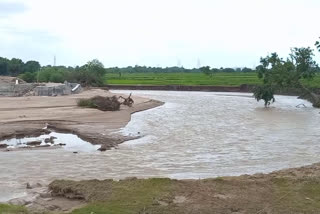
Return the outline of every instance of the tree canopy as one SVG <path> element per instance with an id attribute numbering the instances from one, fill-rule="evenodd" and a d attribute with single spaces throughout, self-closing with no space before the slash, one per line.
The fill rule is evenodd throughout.
<path id="1" fill-rule="evenodd" d="M 261 63 L 256 69 L 258 73 L 258 77 L 263 80 L 263 84 L 256 87 L 254 91 L 254 95 L 257 101 L 264 100 L 266 106 L 275 101 L 274 94 L 279 91 L 286 88 L 300 88 L 303 93 L 309 94 L 312 98 L 311 100 L 314 106 L 320 107 L 320 103 L 316 96 L 308 89 L 301 83 L 301 79 L 310 80 L 314 77 L 318 67 L 317 63 L 313 60 L 314 54 L 312 49 L 310 47 L 306 48 L 295 48 L 291 49 L 290 55 L 285 60 L 279 57 L 277 53 L 273 53 L 265 58 L 261 58 L 260 63 Z"/>

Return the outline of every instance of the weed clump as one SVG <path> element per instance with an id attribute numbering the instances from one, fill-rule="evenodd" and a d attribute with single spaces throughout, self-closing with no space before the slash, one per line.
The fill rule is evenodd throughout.
<path id="1" fill-rule="evenodd" d="M 77 102 L 78 107 L 94 108 L 98 109 L 102 111 L 116 111 L 120 109 L 120 107 L 121 103 L 119 101 L 117 96 L 108 97 L 98 96 L 94 96 L 96 97 L 85 99 L 79 99 Z"/>

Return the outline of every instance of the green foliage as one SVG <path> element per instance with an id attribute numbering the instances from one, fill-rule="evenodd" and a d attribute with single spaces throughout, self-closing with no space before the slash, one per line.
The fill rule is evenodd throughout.
<path id="1" fill-rule="evenodd" d="M 319 52 L 320 52 L 320 41 L 316 41 L 315 45 Z M 319 38 L 320 40 L 320 37 Z"/>
<path id="2" fill-rule="evenodd" d="M 77 102 L 77 106 L 81 107 L 90 108 L 96 108 L 96 106 L 93 102 L 92 99 L 81 98 L 83 99 L 79 99 Z"/>
<path id="3" fill-rule="evenodd" d="M 10 61 L 8 59 L 0 57 L 0 75 L 8 75 L 9 73 L 8 66 Z"/>
<path id="4" fill-rule="evenodd" d="M 81 83 L 82 86 L 102 86 L 103 84 L 104 76 L 106 72 L 106 71 L 102 63 L 96 59 L 90 61 L 85 65 L 77 69 L 72 73 L 73 77 L 77 82 Z"/>
<path id="5" fill-rule="evenodd" d="M 13 76 L 16 76 L 23 72 L 24 68 L 24 64 L 22 60 L 21 59 L 13 58 L 12 58 L 9 63 L 8 66 L 9 73 Z"/>
<path id="6" fill-rule="evenodd" d="M 268 107 L 271 103 L 275 102 L 274 94 L 275 92 L 272 87 L 265 85 L 261 85 L 263 86 L 257 86 L 255 87 L 253 93 L 254 91 L 254 97 L 258 100 L 256 101 L 264 100 L 265 104 L 265 107 Z"/>
<path id="7" fill-rule="evenodd" d="M 34 61 L 27 61 L 24 66 L 24 72 L 36 72 L 40 70 L 41 66 L 39 63 L 40 62 Z"/>
<path id="8" fill-rule="evenodd" d="M 49 80 L 51 82 L 58 83 L 62 83 L 66 80 L 64 76 L 63 72 L 55 72 L 51 74 Z"/>
<path id="9" fill-rule="evenodd" d="M 36 82 L 37 74 L 36 72 L 26 72 L 21 74 L 18 76 L 18 77 L 29 83 Z"/>
<path id="10" fill-rule="evenodd" d="M 263 85 L 255 88 L 254 95 L 257 101 L 264 100 L 265 106 L 269 106 L 274 100 L 274 93 L 283 89 L 290 88 L 299 87 L 305 90 L 305 86 L 302 84 L 301 80 L 311 80 L 315 77 L 318 66 L 313 59 L 313 50 L 309 48 L 295 48 L 291 49 L 291 53 L 288 58 L 284 60 L 277 55 L 277 53 L 273 53 L 269 56 L 260 59 L 261 64 L 255 69 L 257 70 L 259 79 L 262 79 Z"/>
<path id="11" fill-rule="evenodd" d="M 17 76 L 23 73 L 28 72 L 35 72 L 39 70 L 41 66 L 40 66 L 39 62 L 35 61 L 29 61 L 25 63 L 20 59 L 14 58 L 13 57 L 10 61 L 9 59 L 0 57 L 0 75 L 6 75 Z"/>

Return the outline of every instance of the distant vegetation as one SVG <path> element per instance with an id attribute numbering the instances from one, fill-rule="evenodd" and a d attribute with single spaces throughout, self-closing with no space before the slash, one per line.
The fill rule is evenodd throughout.
<path id="1" fill-rule="evenodd" d="M 81 83 L 84 86 L 99 86 L 103 85 L 104 76 L 106 72 L 106 70 L 101 62 L 95 59 L 82 66 L 71 67 L 59 66 L 49 66 L 51 65 L 41 67 L 38 61 L 29 61 L 25 63 L 22 60 L 14 58 L 10 60 L 5 58 L 0 58 L 0 75 L 17 76 L 26 81 L 27 82 L 50 82 L 61 83 L 65 81 Z"/>
<path id="2" fill-rule="evenodd" d="M 283 82 L 277 85 L 277 89 L 287 87 L 297 87 L 293 84 L 284 85 L 284 81 L 289 81 L 291 73 L 295 72 L 297 68 L 302 69 L 295 62 L 291 62 L 293 69 L 281 73 L 279 80 L 277 76 L 279 73 L 274 69 L 278 69 L 281 63 L 284 67 L 289 66 L 291 59 L 283 60 L 276 55 L 276 60 L 280 60 L 277 66 L 273 68 L 273 62 L 266 62 L 273 57 L 269 56 L 261 60 L 261 65 L 254 69 L 248 68 L 211 68 L 207 66 L 199 68 L 168 67 L 164 68 L 159 67 L 135 66 L 130 66 L 122 68 L 115 67 L 111 68 L 105 68 L 101 62 L 95 59 L 82 66 L 69 67 L 63 66 L 42 66 L 36 61 L 30 61 L 24 62 L 20 59 L 15 58 L 9 59 L 0 57 L 0 75 L 17 76 L 28 82 L 50 82 L 61 83 L 65 81 L 81 83 L 82 86 L 102 86 L 106 84 L 135 85 L 202 85 L 225 86 L 239 86 L 243 84 L 254 85 L 263 85 L 256 89 L 256 99 L 261 99 L 268 100 L 267 103 L 272 100 L 275 89 L 275 81 L 271 81 L 270 79 L 278 80 Z M 307 78 L 298 75 L 292 78 L 297 78 L 300 80 L 296 80 L 305 86 L 320 88 L 320 70 L 318 66 L 313 66 L 312 75 Z M 316 48 L 320 51 L 320 43 L 318 40 L 315 44 Z M 273 78 L 269 78 L 271 73 Z"/>

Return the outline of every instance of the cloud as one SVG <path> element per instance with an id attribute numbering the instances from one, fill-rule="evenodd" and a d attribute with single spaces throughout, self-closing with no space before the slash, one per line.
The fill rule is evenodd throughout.
<path id="1" fill-rule="evenodd" d="M 24 3 L 20 2 L 4 1 L 5 2 L 0 2 L 0 18 L 4 17 L 13 16 L 11 15 L 19 14 L 24 12 L 28 9 Z"/>
<path id="2" fill-rule="evenodd" d="M 178 60 L 186 67 L 195 67 L 199 57 L 202 65 L 209 65 L 215 67 L 253 66 L 258 64 L 260 57 L 272 52 L 277 52 L 283 57 L 287 56 L 291 47 L 313 46 L 314 42 L 320 36 L 317 31 L 319 0 L 258 0 L 239 0 L 164 0 L 160 1 L 152 0 L 120 0 L 116 1 L 88 0 L 57 0 L 53 1 L 45 0 L 13 0 L 14 3 L 4 0 L 7 3 L 0 3 L 0 56 L 16 57 L 40 60 L 42 64 L 51 63 L 53 55 L 57 55 L 57 62 L 66 65 L 80 65 L 93 58 L 98 58 L 107 66 L 124 66 L 138 64 L 152 66 L 169 66 L 176 65 Z M 5 14 L 9 17 L 1 18 Z"/>

